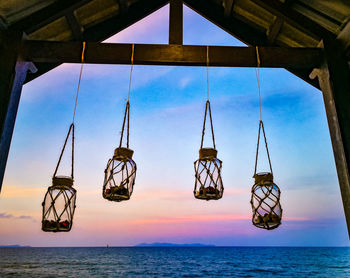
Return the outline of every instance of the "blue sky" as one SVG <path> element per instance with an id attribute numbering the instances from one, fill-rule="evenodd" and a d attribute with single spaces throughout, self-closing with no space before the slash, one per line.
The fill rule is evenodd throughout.
<path id="1" fill-rule="evenodd" d="M 193 161 L 197 160 L 206 96 L 206 68 L 197 67 L 134 66 L 131 96 L 131 123 L 130 146 L 135 152 L 134 156 L 138 169 L 134 193 L 130 201 L 116 204 L 103 200 L 101 194 L 104 168 L 118 143 L 128 85 L 130 66 L 106 65 L 85 65 L 81 86 L 76 119 L 76 148 L 75 185 L 78 195 L 74 227 L 69 234 L 48 234 L 40 231 L 41 202 L 52 175 L 68 128 L 71 121 L 80 66 L 76 64 L 64 64 L 24 86 L 2 191 L 0 198 L 0 244 L 26 244 L 36 246 L 95 246 L 108 244 L 120 246 L 132 245 L 142 242 L 165 241 L 179 243 L 195 242 L 222 245 L 236 245 L 349 246 L 348 238 L 324 107 L 321 92 L 283 69 L 260 69 L 263 115 L 275 179 L 282 192 L 283 224 L 274 231 L 259 230 L 251 225 L 250 189 L 253 184 L 253 174 L 259 115 L 257 82 L 253 68 L 209 68 L 210 94 L 218 156 L 223 162 L 224 198 L 218 201 L 204 202 L 194 199 L 192 194 L 194 182 Z M 111 42 L 159 43 L 166 44 L 168 40 L 168 5 L 152 15 L 107 40 Z M 217 45 L 244 45 L 186 7 L 184 13 L 184 44 Z M 65 157 L 61 173 L 69 170 L 69 157 Z M 261 155 L 260 170 L 266 170 L 266 156 Z"/>

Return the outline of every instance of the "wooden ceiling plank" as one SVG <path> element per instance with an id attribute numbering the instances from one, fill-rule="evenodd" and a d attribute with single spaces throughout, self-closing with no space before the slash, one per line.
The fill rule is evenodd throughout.
<path id="1" fill-rule="evenodd" d="M 350 60 L 350 17 L 349 19 L 340 32 L 337 37 L 337 41 L 339 41 L 344 51 L 347 56 L 347 59 Z"/>
<path id="2" fill-rule="evenodd" d="M 278 0 L 250 0 L 253 2 L 264 8 L 269 11 L 275 15 L 280 17 L 289 23 L 301 29 L 306 33 L 312 36 L 319 41 L 322 38 L 330 39 L 335 38 L 334 34 L 309 18 L 290 8 L 290 6 L 284 4 Z"/>
<path id="3" fill-rule="evenodd" d="M 46 25 L 67 14 L 72 12 L 76 9 L 93 0 L 60 0 L 48 6 L 17 22 L 8 27 L 12 30 L 18 30 L 23 31 L 27 34 L 33 33 L 35 31 Z"/>

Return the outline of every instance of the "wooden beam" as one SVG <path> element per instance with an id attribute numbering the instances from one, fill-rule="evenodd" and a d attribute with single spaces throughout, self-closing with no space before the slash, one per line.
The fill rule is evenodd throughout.
<path id="1" fill-rule="evenodd" d="M 26 77 L 26 74 L 29 69 L 35 70 L 32 64 L 28 62 L 22 61 L 19 58 L 19 47 L 23 36 L 21 32 L 16 32 L 0 31 L 0 45 L 1 49 L 0 56 L 0 73 L 1 71 L 0 80 L 0 192 L 2 186 L 8 155 L 16 118 L 23 83 Z"/>
<path id="2" fill-rule="evenodd" d="M 314 70 L 311 76 L 313 79 L 317 76 L 323 93 L 324 101 L 330 133 L 335 161 L 343 204 L 349 235 L 350 238 L 350 124 L 350 71 L 340 45 L 335 41 L 324 41 L 323 44 L 326 56 L 326 62 L 319 68 Z"/>
<path id="3" fill-rule="evenodd" d="M 0 18 L 0 30 L 6 30 L 7 28 L 7 24 L 5 20 L 1 15 Z"/>
<path id="4" fill-rule="evenodd" d="M 223 1 L 224 13 L 225 17 L 229 17 L 231 16 L 234 4 L 234 0 L 225 0 Z"/>
<path id="5" fill-rule="evenodd" d="M 191 66 L 206 66 L 206 46 L 174 45 L 134 44 L 134 64 L 145 65 L 168 65 Z M 21 48 L 21 55 L 28 61 L 50 63 L 80 63 L 82 43 L 78 42 L 29 41 L 24 41 Z M 272 67 L 276 68 L 290 66 L 297 68 L 303 68 L 313 66 L 317 66 L 322 62 L 323 56 L 322 48 L 293 48 L 271 47 L 260 47 L 259 51 L 261 63 L 261 67 Z M 209 46 L 210 66 L 239 67 L 257 67 L 255 47 Z M 85 58 L 85 63 L 100 64 L 130 64 L 132 44 L 102 43 L 90 43 L 86 43 Z"/>
<path id="6" fill-rule="evenodd" d="M 170 0 L 169 17 L 169 44 L 175 44 L 182 45 L 183 43 L 183 1 L 181 0 Z"/>
<path id="7" fill-rule="evenodd" d="M 126 14 L 128 10 L 128 1 L 126 0 L 117 0 L 117 1 L 119 5 L 121 15 L 122 14 Z"/>
<path id="8" fill-rule="evenodd" d="M 275 41 L 283 25 L 284 20 L 279 17 L 276 17 L 274 21 L 268 30 L 267 34 L 267 38 L 270 43 L 273 44 L 274 44 Z"/>
<path id="9" fill-rule="evenodd" d="M 65 15 L 68 24 L 73 34 L 74 40 L 81 40 L 82 38 L 83 29 L 82 27 L 79 23 L 75 16 L 74 12 L 70 12 Z"/>
<path id="10" fill-rule="evenodd" d="M 281 18 L 292 25 L 297 27 L 318 40 L 322 38 L 327 39 L 334 39 L 335 35 L 327 29 L 323 27 L 309 18 L 298 12 L 290 7 L 290 5 L 286 5 L 278 0 L 250 0 L 269 11 L 275 15 Z"/>
<path id="11" fill-rule="evenodd" d="M 341 45 L 347 57 L 347 60 L 350 60 L 350 17 L 337 36 L 337 40 Z"/>

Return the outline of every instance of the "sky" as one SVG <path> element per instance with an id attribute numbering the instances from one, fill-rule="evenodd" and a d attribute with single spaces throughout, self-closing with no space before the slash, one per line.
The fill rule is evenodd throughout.
<path id="1" fill-rule="evenodd" d="M 280 187 L 283 212 L 282 226 L 271 231 L 256 228 L 251 223 L 250 191 L 252 186 L 259 116 L 258 91 L 254 68 L 209 68 L 210 97 L 218 158 L 223 161 L 222 178 L 225 189 L 223 199 L 207 202 L 193 198 L 194 174 L 193 163 L 198 157 L 206 97 L 206 68 L 199 67 L 134 66 L 131 93 L 130 146 L 134 151 L 134 159 L 137 164 L 137 173 L 133 196 L 129 201 L 114 203 L 101 198 L 105 166 L 118 144 L 128 90 L 129 65 L 84 65 L 76 116 L 75 187 L 77 191 L 77 206 L 72 230 L 68 233 L 45 233 L 41 231 L 41 204 L 52 177 L 72 117 L 80 64 L 64 64 L 23 86 L 20 103 L 0 199 L 0 245 L 15 244 L 41 246 L 129 246 L 145 242 L 199 243 L 223 246 L 349 246 L 349 242 L 323 101 L 321 92 L 284 69 L 260 69 L 262 112 L 276 184 Z M 168 5 L 110 38 L 106 42 L 125 43 L 147 43 L 168 44 Z M 184 44 L 244 46 L 241 42 L 186 7 L 184 11 Z M 64 157 L 60 174 L 69 174 L 69 155 Z M 267 170 L 266 157 L 262 149 L 258 170 Z M 210 137 L 205 137 L 204 144 L 210 148 Z"/>

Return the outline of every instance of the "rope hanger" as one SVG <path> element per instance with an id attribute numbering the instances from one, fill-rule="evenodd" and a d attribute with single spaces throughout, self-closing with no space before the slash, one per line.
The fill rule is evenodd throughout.
<path id="1" fill-rule="evenodd" d="M 128 149 L 129 147 L 129 131 L 130 113 L 130 103 L 129 103 L 131 88 L 132 75 L 134 62 L 134 44 L 132 44 L 131 63 L 130 73 L 129 82 L 128 96 L 127 100 L 126 105 L 123 122 L 122 128 L 120 141 L 119 148 L 122 146 L 123 136 L 124 135 L 125 123 L 127 120 L 127 142 L 126 144 Z"/>
<path id="2" fill-rule="evenodd" d="M 259 150 L 260 136 L 261 131 L 262 129 L 263 133 L 268 160 L 271 173 L 272 174 L 273 174 L 271 161 L 267 142 L 264 126 L 262 118 L 262 105 L 261 96 L 260 79 L 260 75 L 259 71 L 261 62 L 259 52 L 258 46 L 256 46 L 257 67 L 255 70 L 257 80 L 259 96 L 259 110 L 260 114 L 259 125 L 258 135 L 257 146 L 255 164 L 254 175 L 255 175 L 257 171 L 257 167 Z"/>
<path id="3" fill-rule="evenodd" d="M 53 176 L 55 177 L 56 175 L 63 156 L 64 151 L 71 132 L 72 132 L 72 153 L 71 174 L 71 178 L 74 179 L 74 142 L 75 138 L 74 134 L 75 120 L 76 111 L 78 99 L 80 86 L 82 75 L 84 62 L 85 50 L 86 42 L 84 41 L 82 45 L 81 64 L 79 78 L 78 83 L 75 100 L 72 122 L 69 128 L 60 156 L 55 170 Z"/>
<path id="4" fill-rule="evenodd" d="M 212 120 L 211 110 L 209 98 L 209 69 L 208 71 L 209 65 L 209 46 L 207 46 L 206 49 L 207 49 L 206 54 L 206 63 L 207 81 L 207 99 L 206 103 L 204 119 L 202 133 L 201 144 L 201 148 L 202 150 L 203 146 L 205 131 L 205 126 L 206 122 L 207 112 L 209 113 L 210 123 L 211 128 L 213 145 L 214 149 L 216 149 L 214 133 L 213 125 Z"/>

